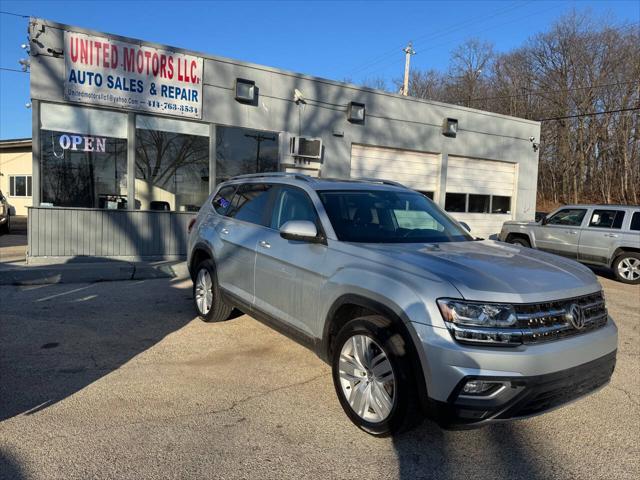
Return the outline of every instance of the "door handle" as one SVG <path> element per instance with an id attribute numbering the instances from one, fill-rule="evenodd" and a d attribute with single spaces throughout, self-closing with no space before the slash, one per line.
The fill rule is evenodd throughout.
<path id="1" fill-rule="evenodd" d="M 565 232 L 572 235 L 576 235 L 577 233 L 577 231 L 568 230 Z"/>
<path id="2" fill-rule="evenodd" d="M 272 246 L 267 241 L 261 240 L 259 243 L 260 246 L 264 248 L 269 248 Z"/>
<path id="3" fill-rule="evenodd" d="M 229 230 L 225 228 L 222 228 L 221 231 L 221 233 L 225 235 L 229 234 Z"/>
<path id="4" fill-rule="evenodd" d="M 619 237 L 618 236 L 618 234 L 611 233 L 607 233 L 603 235 L 606 237 L 615 238 Z"/>

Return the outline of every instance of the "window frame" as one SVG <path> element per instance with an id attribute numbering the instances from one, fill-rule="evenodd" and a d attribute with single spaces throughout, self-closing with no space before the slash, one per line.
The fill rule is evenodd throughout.
<path id="1" fill-rule="evenodd" d="M 304 189 L 294 185 L 284 184 L 273 184 L 274 187 L 271 200 L 269 207 L 271 211 L 270 216 L 272 219 L 273 212 L 281 191 L 287 188 L 298 190 L 302 192 L 306 196 L 316 215 L 316 221 L 315 223 L 319 238 L 320 237 L 326 240 L 327 236 L 318 209 L 310 195 Z M 278 229 L 271 227 L 271 218 L 267 227 L 271 230 L 280 232 Z"/>
<path id="2" fill-rule="evenodd" d="M 599 230 L 622 230 L 624 223 L 626 215 L 626 211 L 621 209 L 599 208 L 593 208 L 590 213 L 590 217 L 586 226 L 588 228 L 593 228 Z M 596 212 L 616 212 L 611 226 L 606 226 L 592 225 L 593 218 Z M 615 226 L 617 217 L 620 214 L 622 214 L 622 219 L 617 227 Z"/>
<path id="3" fill-rule="evenodd" d="M 635 211 L 630 211 L 631 215 L 629 218 L 629 222 L 628 231 L 633 232 L 640 232 L 640 209 Z M 638 226 L 639 228 L 636 229 L 632 228 L 634 219 L 637 215 L 638 219 Z"/>
<path id="4" fill-rule="evenodd" d="M 568 207 L 570 208 L 562 208 L 558 210 L 548 217 L 548 221 L 546 222 L 544 226 L 560 227 L 565 228 L 569 227 L 578 228 L 582 227 L 587 217 L 588 208 L 574 208 Z M 551 219 L 560 213 L 564 211 L 580 211 L 585 212 L 579 224 L 578 225 L 556 224 L 550 223 Z"/>
<path id="5" fill-rule="evenodd" d="M 269 225 L 265 223 L 271 220 L 269 216 L 272 208 L 275 188 L 277 185 L 271 182 L 246 182 L 237 184 L 231 201 L 230 206 L 232 205 L 234 200 L 240 189 L 244 186 L 258 186 L 262 185 L 272 187 L 267 191 L 268 196 L 266 203 L 265 210 L 262 214 L 261 221 L 264 223 L 256 223 L 234 217 L 228 215 L 228 210 L 225 212 L 224 217 L 229 220 L 240 222 L 244 224 L 256 227 L 269 228 Z"/>
<path id="6" fill-rule="evenodd" d="M 7 196 L 11 198 L 33 198 L 33 181 L 32 179 L 33 175 L 29 174 L 8 174 L 9 186 L 9 192 Z M 25 195 L 16 195 L 16 186 L 15 182 L 17 177 L 25 177 Z"/>

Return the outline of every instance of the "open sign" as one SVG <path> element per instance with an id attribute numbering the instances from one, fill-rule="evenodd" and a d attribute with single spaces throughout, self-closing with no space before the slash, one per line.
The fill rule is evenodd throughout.
<path id="1" fill-rule="evenodd" d="M 98 152 L 102 153 L 106 151 L 106 138 L 104 137 L 83 136 L 77 135 L 72 135 L 62 134 L 59 139 L 59 144 L 63 150 L 68 150 L 90 152 Z"/>

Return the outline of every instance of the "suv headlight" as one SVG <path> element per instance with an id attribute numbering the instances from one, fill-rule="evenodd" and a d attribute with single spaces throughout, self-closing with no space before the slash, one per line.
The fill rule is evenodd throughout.
<path id="1" fill-rule="evenodd" d="M 517 329 L 517 318 L 514 306 L 507 304 L 503 304 L 472 302 L 454 299 L 439 299 L 437 302 L 442 315 L 453 337 L 457 340 L 468 343 L 509 345 L 517 345 L 522 343 L 521 336 L 521 330 Z"/>

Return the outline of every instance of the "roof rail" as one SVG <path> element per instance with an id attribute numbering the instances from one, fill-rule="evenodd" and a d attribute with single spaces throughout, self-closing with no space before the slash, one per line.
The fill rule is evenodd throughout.
<path id="1" fill-rule="evenodd" d="M 384 179 L 368 177 L 359 177 L 355 178 L 350 179 L 352 180 L 362 181 L 376 183 L 381 183 L 381 184 L 394 186 L 406 189 L 410 189 L 410 188 L 398 182 L 393 181 Z"/>
<path id="2" fill-rule="evenodd" d="M 246 174 L 234 176 L 228 179 L 231 180 L 241 179 L 258 178 L 270 178 L 268 177 L 277 178 L 288 177 L 295 178 L 299 180 L 303 180 L 308 182 L 312 181 L 312 178 L 306 175 L 298 173 L 290 172 L 263 172 L 265 173 Z"/>

